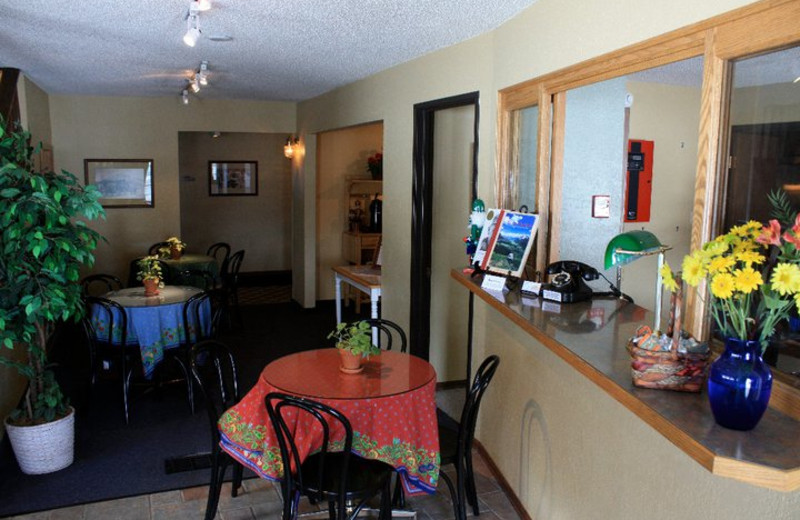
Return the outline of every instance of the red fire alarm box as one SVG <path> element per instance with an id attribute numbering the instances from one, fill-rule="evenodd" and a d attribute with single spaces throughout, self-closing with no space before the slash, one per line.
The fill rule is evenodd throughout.
<path id="1" fill-rule="evenodd" d="M 648 222 L 650 218 L 653 157 L 654 145 L 653 141 L 630 139 L 628 143 L 628 150 L 624 213 L 624 222 Z"/>

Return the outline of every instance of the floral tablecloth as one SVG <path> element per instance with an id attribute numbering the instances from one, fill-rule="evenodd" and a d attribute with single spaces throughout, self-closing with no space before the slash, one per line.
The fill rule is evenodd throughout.
<path id="1" fill-rule="evenodd" d="M 193 295 L 199 293 L 200 289 L 190 288 L 181 288 L 183 294 L 178 297 L 184 300 L 176 303 L 165 303 L 157 297 L 146 298 L 150 303 L 146 305 L 127 305 L 138 297 L 133 294 L 120 294 L 119 302 L 125 309 L 128 321 L 126 345 L 139 345 L 145 378 L 152 378 L 155 368 L 163 359 L 165 350 L 176 347 L 186 341 L 187 335 L 183 322 L 183 302 Z M 109 342 L 109 320 L 106 312 L 94 305 L 90 311 L 92 325 L 97 339 L 102 342 Z M 203 337 L 210 335 L 210 306 L 208 300 L 201 303 L 200 316 Z M 193 342 L 197 337 L 197 327 L 194 318 L 190 315 L 188 336 Z M 116 327 L 110 343 L 120 345 L 122 341 L 122 327 Z M 118 310 L 112 309 L 115 315 L 115 323 L 119 323 Z M 118 299 L 113 293 L 105 296 L 110 299 Z M 130 290 L 126 289 L 116 293 L 123 293 Z M 135 291 L 144 292 L 139 287 Z"/>
<path id="2" fill-rule="evenodd" d="M 363 457 L 380 460 L 393 466 L 402 476 L 407 493 L 436 492 L 440 463 L 435 398 L 435 377 L 421 387 L 409 391 L 388 396 L 363 399 L 316 399 L 344 413 L 350 421 L 354 431 L 353 451 Z M 282 477 L 283 469 L 279 448 L 265 407 L 264 398 L 268 393 L 282 390 L 272 387 L 262 377 L 250 392 L 236 405 L 223 414 L 218 424 L 221 435 L 221 448 L 263 478 L 277 481 Z M 295 437 L 302 459 L 320 450 L 322 435 L 320 426 L 306 414 L 290 408 L 284 412 L 288 425 L 295 433 Z M 345 432 L 341 426 L 332 424 L 330 450 L 341 449 Z"/>

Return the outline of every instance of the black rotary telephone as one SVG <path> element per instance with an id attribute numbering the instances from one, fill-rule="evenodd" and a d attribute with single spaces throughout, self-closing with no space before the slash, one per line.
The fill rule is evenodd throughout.
<path id="1" fill-rule="evenodd" d="M 594 268 L 578 261 L 560 261 L 549 265 L 546 269 L 545 274 L 553 276 L 551 282 L 543 285 L 541 294 L 544 299 L 566 303 L 578 302 L 590 299 L 594 292 L 584 281 L 597 280 L 600 276 L 599 272 Z"/>

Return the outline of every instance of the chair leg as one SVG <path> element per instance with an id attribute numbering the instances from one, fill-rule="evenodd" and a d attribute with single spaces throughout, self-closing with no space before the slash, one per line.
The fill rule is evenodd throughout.
<path id="1" fill-rule="evenodd" d="M 380 520 L 391 520 L 392 516 L 392 501 L 391 478 L 388 478 L 386 482 L 383 490 L 381 494 L 381 499 L 379 517 Z"/>
<path id="2" fill-rule="evenodd" d="M 405 498 L 402 480 L 402 475 L 397 472 L 395 474 L 396 476 L 394 492 L 392 500 L 393 505 L 401 509 L 405 507 Z"/>
<path id="3" fill-rule="evenodd" d="M 236 498 L 238 494 L 238 489 L 242 486 L 243 469 L 242 465 L 234 461 L 233 470 L 232 493 L 232 497 Z"/>
<path id="4" fill-rule="evenodd" d="M 445 481 L 451 496 L 454 512 L 454 518 L 457 520 L 464 520 L 466 517 L 466 508 L 464 507 L 463 498 L 460 501 L 459 497 L 462 493 L 457 493 L 456 489 L 452 481 L 448 475 L 442 471 L 439 472 L 440 478 Z"/>
<path id="5" fill-rule="evenodd" d="M 474 515 L 477 516 L 480 514 L 477 496 L 471 453 L 466 458 L 466 475 L 465 483 L 467 499 L 468 503 L 472 506 Z"/>
<path id="6" fill-rule="evenodd" d="M 214 451 L 213 458 L 211 476 L 211 481 L 209 485 L 209 489 L 205 516 L 205 520 L 213 520 L 217 511 L 223 478 L 227 463 L 227 457 L 222 455 L 220 449 L 216 448 Z"/>

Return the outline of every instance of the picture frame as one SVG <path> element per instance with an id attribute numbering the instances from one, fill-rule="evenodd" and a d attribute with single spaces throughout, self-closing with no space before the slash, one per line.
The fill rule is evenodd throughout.
<path id="1" fill-rule="evenodd" d="M 487 225 L 491 222 L 491 226 L 487 233 L 488 242 L 481 264 L 481 269 L 498 274 L 516 277 L 521 277 L 534 242 L 540 217 L 536 214 L 519 212 L 507 210 L 489 210 L 497 213 L 490 219 L 487 211 Z"/>
<path id="2" fill-rule="evenodd" d="M 258 161 L 231 161 L 209 160 L 208 165 L 208 176 L 209 196 L 258 196 Z"/>
<path id="3" fill-rule="evenodd" d="M 85 182 L 96 186 L 102 195 L 98 200 L 104 208 L 154 208 L 154 161 L 150 159 L 84 159 Z"/>

